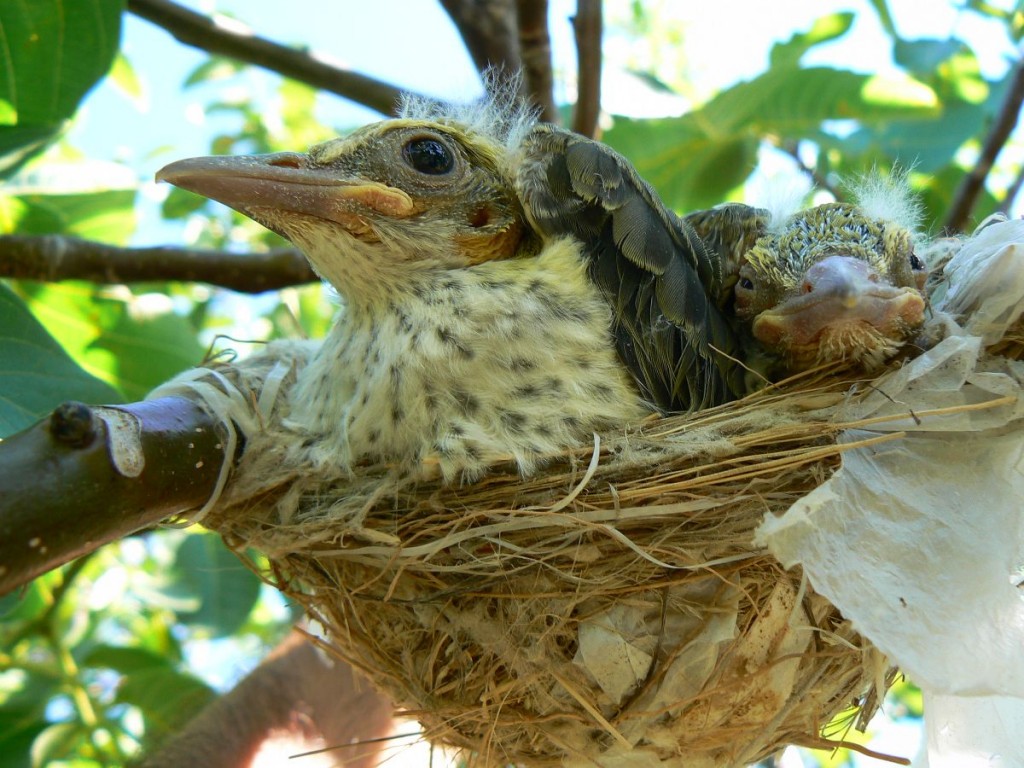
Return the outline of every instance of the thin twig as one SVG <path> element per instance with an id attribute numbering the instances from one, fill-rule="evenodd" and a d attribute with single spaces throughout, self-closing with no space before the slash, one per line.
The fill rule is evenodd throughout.
<path id="1" fill-rule="evenodd" d="M 984 144 L 979 157 L 973 168 L 963 179 L 955 195 L 943 225 L 944 229 L 951 233 L 964 231 L 973 208 L 998 155 L 1016 126 L 1024 97 L 1024 62 L 1018 61 L 1014 69 L 1005 100 Z"/>
<path id="2" fill-rule="evenodd" d="M 25 236 L 0 236 L 0 277 L 48 281 L 79 279 L 103 284 L 154 281 L 191 281 L 207 283 L 246 293 L 255 293 L 308 283 L 318 279 L 305 259 L 297 250 L 285 248 L 259 253 L 238 253 L 171 247 L 123 248 L 61 235 Z"/>
<path id="3" fill-rule="evenodd" d="M 478 71 L 482 73 L 492 67 L 508 73 L 520 71 L 521 63 L 516 26 L 516 10 L 514 0 L 489 0 L 483 3 L 476 0 L 439 0 L 456 27 Z"/>
<path id="4" fill-rule="evenodd" d="M 602 0 L 578 0 L 577 12 L 572 20 L 577 50 L 578 66 L 578 92 L 573 121 L 573 130 L 585 136 L 596 137 L 600 107 L 602 52 Z"/>
<path id="5" fill-rule="evenodd" d="M 127 7 L 130 12 L 166 30 L 180 42 L 214 54 L 222 55 L 252 64 L 302 82 L 318 89 L 328 91 L 386 114 L 394 115 L 402 90 L 393 85 L 329 64 L 303 51 L 278 44 L 250 33 L 237 31 L 168 0 L 128 0 Z"/>
<path id="6" fill-rule="evenodd" d="M 540 119 L 547 122 L 558 123 L 560 119 L 554 100 L 550 37 L 548 27 L 548 0 L 517 0 L 519 40 L 523 68 L 530 99 L 540 108 Z"/>

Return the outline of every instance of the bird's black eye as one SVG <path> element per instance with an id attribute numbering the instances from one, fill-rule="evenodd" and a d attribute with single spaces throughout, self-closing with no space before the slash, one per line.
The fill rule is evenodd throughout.
<path id="1" fill-rule="evenodd" d="M 925 265 L 923 261 L 913 252 L 911 252 L 909 259 L 910 266 L 913 271 L 920 271 L 925 269 Z"/>
<path id="2" fill-rule="evenodd" d="M 740 289 L 745 290 L 752 291 L 754 288 L 754 284 L 752 280 L 748 277 L 740 277 L 737 284 Z"/>
<path id="3" fill-rule="evenodd" d="M 418 172 L 429 175 L 442 175 L 451 171 L 455 162 L 452 152 L 441 142 L 432 138 L 416 138 L 406 143 L 403 149 L 403 156 L 410 166 Z"/>

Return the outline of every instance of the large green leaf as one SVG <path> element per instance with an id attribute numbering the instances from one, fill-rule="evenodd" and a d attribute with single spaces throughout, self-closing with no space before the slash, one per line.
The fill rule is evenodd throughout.
<path id="1" fill-rule="evenodd" d="M 937 114 L 938 105 L 934 92 L 924 84 L 908 78 L 881 78 L 821 67 L 804 69 L 785 65 L 722 92 L 702 108 L 679 118 L 656 120 L 634 120 L 619 117 L 603 139 L 632 160 L 641 175 L 654 185 L 668 205 L 682 211 L 716 204 L 752 172 L 761 138 L 802 139 L 820 133 L 823 121 L 851 118 L 865 125 L 886 123 L 899 117 L 920 121 Z"/>
<path id="2" fill-rule="evenodd" d="M 837 39 L 847 33 L 851 27 L 855 16 L 853 12 L 841 12 L 818 18 L 807 32 L 795 32 L 788 41 L 773 44 L 770 53 L 770 67 L 798 64 L 803 55 L 814 46 Z"/>
<path id="3" fill-rule="evenodd" d="M 117 189 L 78 194 L 31 194 L 9 198 L 3 202 L 9 210 L 18 209 L 4 217 L 13 232 L 26 235 L 68 234 L 113 245 L 126 245 L 135 227 L 136 217 L 134 206 L 136 190 Z"/>
<path id="4" fill-rule="evenodd" d="M 81 661 L 82 666 L 96 668 L 112 669 L 122 674 L 130 674 L 154 668 L 172 668 L 171 660 L 165 656 L 160 655 L 144 648 L 120 646 L 101 644 L 91 649 Z"/>
<path id="5" fill-rule="evenodd" d="M 117 701 L 132 704 L 141 710 L 145 719 L 147 741 L 158 741 L 166 735 L 179 729 L 204 707 L 216 698 L 216 692 L 196 677 L 179 672 L 169 667 L 153 667 L 131 673 L 123 679 L 117 693 Z"/>
<path id="6" fill-rule="evenodd" d="M 188 624 L 202 625 L 217 635 L 230 635 L 242 626 L 257 601 L 261 584 L 260 580 L 227 549 L 219 537 L 209 534 L 191 535 L 183 541 L 177 552 L 174 574 L 179 587 L 199 597 L 199 609 L 189 613 L 179 612 L 179 619 Z"/>
<path id="7" fill-rule="evenodd" d="M 74 113 L 81 99 L 109 70 L 119 44 L 123 0 L 3 0 L 0 4 L 0 116 L 0 153 L 0 177 L 10 174 L 57 132 Z"/>
<path id="8" fill-rule="evenodd" d="M 99 403 L 120 401 L 119 393 L 81 369 L 29 312 L 22 301 L 5 285 L 0 284 L 0 436 L 6 436 L 29 426 L 65 400 L 74 399 Z"/>
<path id="9" fill-rule="evenodd" d="M 146 298 L 125 293 L 112 295 L 87 284 L 70 282 L 33 287 L 30 292 L 29 305 L 33 313 L 68 353 L 93 375 L 121 389 L 130 400 L 140 399 L 153 388 L 181 371 L 199 364 L 205 351 L 196 338 L 196 330 L 188 318 L 174 312 L 168 299 L 154 294 Z"/>
<path id="10" fill-rule="evenodd" d="M 49 725 L 42 717 L 33 712 L 0 709 L 0 768 L 32 768 L 32 763 L 30 755 L 31 746 L 36 739 Z"/>
<path id="11" fill-rule="evenodd" d="M 926 80 L 940 98 L 940 112 L 933 120 L 911 120 L 897 119 L 874 126 L 866 127 L 853 136 L 836 142 L 836 146 L 847 152 L 855 150 L 879 152 L 890 160 L 898 160 L 922 173 L 935 173 L 946 167 L 965 143 L 973 139 L 980 141 L 989 122 L 1002 106 L 1014 73 L 1012 67 L 1001 81 L 990 83 L 982 77 L 979 64 L 974 54 L 957 43 L 957 50 L 944 57 L 940 66 L 934 69 Z M 937 58 L 942 52 L 933 52 Z M 922 50 L 921 56 L 929 55 Z"/>

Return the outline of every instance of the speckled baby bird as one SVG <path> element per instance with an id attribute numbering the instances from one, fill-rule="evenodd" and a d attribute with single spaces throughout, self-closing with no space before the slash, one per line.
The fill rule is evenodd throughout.
<path id="1" fill-rule="evenodd" d="M 347 468 L 362 460 L 391 462 L 413 468 L 436 458 L 446 478 L 474 477 L 492 460 L 511 457 L 526 474 L 549 453 L 591 441 L 592 432 L 633 423 L 655 410 L 689 410 L 726 401 L 738 394 L 734 378 L 735 335 L 710 296 L 720 290 L 720 269 L 690 228 L 662 204 L 624 159 L 602 145 L 535 121 L 528 111 L 494 101 L 462 108 L 409 101 L 401 118 L 376 123 L 302 153 L 185 159 L 165 167 L 157 177 L 226 204 L 291 240 L 341 296 L 345 306 L 314 359 L 302 372 L 291 397 L 291 422 L 304 432 L 312 461 Z"/>
<path id="2" fill-rule="evenodd" d="M 722 262 L 733 283 L 732 314 L 759 345 L 780 361 L 783 373 L 799 372 L 823 363 L 848 360 L 869 371 L 876 368 L 913 340 L 924 321 L 926 302 L 923 294 L 926 266 L 914 251 L 919 212 L 905 181 L 898 175 L 869 177 L 853 189 L 856 203 L 828 203 L 789 214 L 735 204 L 692 214 L 687 218 Z M 744 359 L 753 360 L 757 351 L 748 348 Z"/>

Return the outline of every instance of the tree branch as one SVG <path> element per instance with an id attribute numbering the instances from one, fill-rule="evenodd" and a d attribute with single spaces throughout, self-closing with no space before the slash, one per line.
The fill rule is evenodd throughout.
<path id="1" fill-rule="evenodd" d="M 247 768 L 257 752 L 270 741 L 276 742 L 279 750 L 294 753 L 327 746 L 337 758 L 337 764 L 352 768 L 373 768 L 387 763 L 382 758 L 386 744 L 381 741 L 392 726 L 391 704 L 342 661 L 326 659 L 301 633 L 294 631 L 276 650 L 232 690 L 212 703 L 155 753 L 144 759 L 140 768 L 172 768 L 202 765 L 223 768 Z"/>
<path id="2" fill-rule="evenodd" d="M 210 18 L 194 12 L 168 0 L 128 0 L 127 7 L 130 12 L 164 29 L 182 43 L 215 54 L 219 54 L 255 65 L 351 100 L 388 115 L 394 115 L 402 90 L 390 84 L 347 70 L 330 65 L 303 51 L 278 44 L 258 36 L 229 29 Z"/>
<path id="3" fill-rule="evenodd" d="M 516 13 L 514 0 L 490 0 L 482 3 L 477 0 L 440 0 L 441 4 L 458 30 L 478 71 L 482 73 L 492 66 L 508 73 L 517 72 L 521 66 L 519 43 L 516 33 Z"/>
<path id="4" fill-rule="evenodd" d="M 531 100 L 540 108 L 540 120 L 559 124 L 560 120 L 553 96 L 553 80 L 551 58 L 551 46 L 548 27 L 548 0 L 516 0 L 519 35 L 519 43 L 525 79 Z"/>
<path id="5" fill-rule="evenodd" d="M 596 137 L 601 102 L 602 30 L 602 0 L 578 0 L 577 12 L 572 20 L 577 50 L 578 64 L 577 85 L 578 91 L 573 120 L 573 130 L 585 136 Z"/>
<path id="6" fill-rule="evenodd" d="M 984 144 L 978 161 L 962 181 L 955 195 L 943 225 L 947 232 L 964 232 L 972 210 L 996 159 L 1017 124 L 1022 103 L 1024 103 L 1024 61 L 1018 61 L 1011 76 L 1011 82 L 1005 100 Z"/>
<path id="7" fill-rule="evenodd" d="M 66 403 L 36 425 L 0 443 L 0 594 L 4 594 L 36 576 L 108 543 L 183 511 L 201 506 L 212 495 L 224 457 L 223 437 L 214 419 L 196 404 L 177 396 L 112 407 L 90 407 L 80 403 Z"/>
<path id="8" fill-rule="evenodd" d="M 0 236 L 0 277 L 36 280 L 49 282 L 72 279 L 88 280 L 97 283 L 128 283 L 148 281 L 191 281 L 207 283 L 246 293 L 255 293 L 313 282 L 319 279 L 299 251 L 285 248 L 259 253 L 244 254 L 170 247 L 122 248 L 66 236 L 12 236 Z"/>

